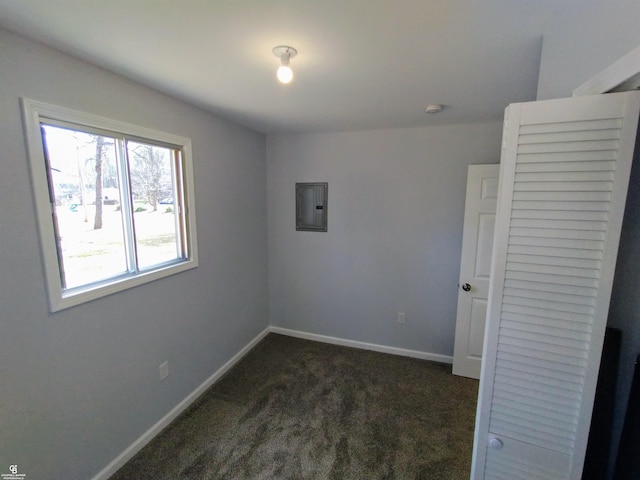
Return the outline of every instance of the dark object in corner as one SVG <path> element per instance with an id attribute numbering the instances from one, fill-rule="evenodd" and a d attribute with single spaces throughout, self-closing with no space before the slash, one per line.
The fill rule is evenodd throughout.
<path id="1" fill-rule="evenodd" d="M 640 354 L 637 358 L 626 413 L 625 420 L 621 436 L 615 472 L 614 476 L 614 480 L 638 480 L 640 477 Z"/>
<path id="2" fill-rule="evenodd" d="M 622 334 L 620 330 L 608 327 L 606 330 L 595 396 L 591 423 L 583 471 L 582 480 L 604 480 L 608 469 L 614 407 L 621 341 Z"/>

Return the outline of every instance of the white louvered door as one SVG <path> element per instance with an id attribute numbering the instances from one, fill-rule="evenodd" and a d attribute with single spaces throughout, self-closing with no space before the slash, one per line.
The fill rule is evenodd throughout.
<path id="1" fill-rule="evenodd" d="M 506 111 L 488 310 L 471 479 L 514 480 L 577 480 L 581 478 L 620 233 L 640 107 L 640 92 L 513 104 Z"/>

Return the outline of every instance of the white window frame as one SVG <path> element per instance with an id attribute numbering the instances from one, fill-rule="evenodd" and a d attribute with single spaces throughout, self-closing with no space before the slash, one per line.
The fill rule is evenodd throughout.
<path id="1" fill-rule="evenodd" d="M 197 267 L 198 259 L 192 153 L 190 138 L 175 135 L 139 126 L 25 98 L 22 98 L 22 103 L 28 156 L 44 267 L 44 271 L 51 312 L 55 312 Z M 41 123 L 58 121 L 71 123 L 79 126 L 109 131 L 165 144 L 175 145 L 181 150 L 182 162 L 182 178 L 184 210 L 186 258 L 181 261 L 146 271 L 131 273 L 85 287 L 64 290 L 61 278 L 55 229 L 52 216 L 53 210 L 50 199 L 48 175 L 41 131 Z"/>

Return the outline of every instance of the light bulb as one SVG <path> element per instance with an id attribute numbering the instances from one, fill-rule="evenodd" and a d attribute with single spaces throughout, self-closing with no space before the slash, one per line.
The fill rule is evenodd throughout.
<path id="1" fill-rule="evenodd" d="M 297 51 L 295 48 L 285 45 L 280 45 L 273 48 L 272 53 L 280 59 L 280 65 L 277 71 L 277 78 L 280 83 L 285 84 L 289 84 L 293 78 L 293 73 L 290 67 L 290 59 L 297 55 Z"/>
<path id="2" fill-rule="evenodd" d="M 287 65 L 282 65 L 278 68 L 277 73 L 277 77 L 280 82 L 284 84 L 287 84 L 291 82 L 293 78 L 293 73 L 291 68 Z"/>

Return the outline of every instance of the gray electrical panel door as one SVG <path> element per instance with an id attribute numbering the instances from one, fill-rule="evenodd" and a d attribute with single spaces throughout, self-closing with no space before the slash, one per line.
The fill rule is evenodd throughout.
<path id="1" fill-rule="evenodd" d="M 301 231 L 314 231 L 327 232 L 327 214 L 328 184 L 326 183 L 296 183 L 296 230 Z"/>

